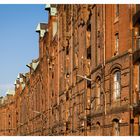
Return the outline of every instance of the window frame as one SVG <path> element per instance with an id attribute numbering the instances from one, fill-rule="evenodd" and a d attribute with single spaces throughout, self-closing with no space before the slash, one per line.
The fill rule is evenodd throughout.
<path id="1" fill-rule="evenodd" d="M 96 82 L 96 108 L 100 107 L 101 103 L 101 78 L 99 77 L 97 77 Z"/>
<path id="2" fill-rule="evenodd" d="M 120 136 L 120 124 L 118 119 L 113 119 L 112 124 L 113 122 L 113 135 L 116 136 Z"/>
<path id="3" fill-rule="evenodd" d="M 100 122 L 97 122 L 96 124 L 97 132 L 97 136 L 101 136 L 101 126 Z"/>
<path id="4" fill-rule="evenodd" d="M 115 17 L 118 17 L 119 15 L 119 11 L 120 13 L 119 9 L 120 10 L 119 4 L 116 4 L 115 7 Z"/>
<path id="5" fill-rule="evenodd" d="M 115 35 L 115 53 L 116 55 L 119 51 L 119 35 L 118 31 Z"/>
<path id="6" fill-rule="evenodd" d="M 120 100 L 121 94 L 121 71 L 120 70 L 116 70 L 113 74 L 113 101 L 115 101 Z M 118 74 L 120 75 L 117 75 Z"/>

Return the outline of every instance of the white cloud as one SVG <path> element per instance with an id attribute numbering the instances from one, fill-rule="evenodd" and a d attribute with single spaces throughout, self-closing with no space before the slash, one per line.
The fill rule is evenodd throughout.
<path id="1" fill-rule="evenodd" d="M 6 88 L 10 89 L 9 88 L 11 89 L 12 88 L 13 90 L 14 86 L 13 84 L 0 84 L 0 89 L 8 89 Z"/>
<path id="2" fill-rule="evenodd" d="M 0 96 L 3 96 L 7 94 L 5 93 L 9 90 L 14 90 L 14 85 L 12 84 L 0 84 Z"/>

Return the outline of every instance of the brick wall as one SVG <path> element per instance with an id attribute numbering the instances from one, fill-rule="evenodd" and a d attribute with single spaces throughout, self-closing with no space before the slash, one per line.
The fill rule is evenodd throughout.
<path id="1" fill-rule="evenodd" d="M 136 99 L 136 94 L 133 89 L 135 85 L 136 81 L 135 81 L 138 74 L 137 67 L 132 65 L 132 53 L 131 49 L 133 49 L 132 42 L 132 20 L 134 5 L 103 5 L 99 4 L 95 5 L 52 5 L 52 8 L 57 8 L 57 14 L 51 15 L 51 9 L 49 9 L 49 22 L 45 25 L 40 23 L 39 40 L 39 59 L 31 63 L 39 63 L 35 69 L 30 68 L 30 71 L 22 83 L 17 80 L 16 89 L 15 87 L 14 103 L 2 106 L 0 111 L 5 113 L 11 117 L 3 115 L 0 127 L 0 134 L 3 135 L 95 135 L 103 135 L 107 136 L 114 135 L 119 135 L 123 136 L 130 135 L 138 135 L 138 117 L 133 116 L 133 112 L 131 109 Z M 120 94 L 117 100 L 114 97 L 114 75 L 116 71 L 120 73 Z M 12 127 L 17 131 L 5 131 L 6 127 L 10 128 Z M 41 30 L 45 28 L 46 31 L 43 36 L 40 36 Z M 116 17 L 116 8 L 119 7 L 119 12 Z M 54 23 L 57 23 L 57 30 L 55 25 Z M 118 35 L 118 40 L 116 40 L 116 35 Z M 81 77 L 86 75 L 86 79 Z M 88 78 L 93 81 L 85 80 Z M 2 123 L 6 121 L 6 125 Z M 117 41 L 118 46 L 115 46 Z M 23 83 L 26 86 L 23 88 Z M 8 113 L 9 112 L 13 112 L 12 114 Z M 116 47 L 118 48 L 116 52 Z"/>

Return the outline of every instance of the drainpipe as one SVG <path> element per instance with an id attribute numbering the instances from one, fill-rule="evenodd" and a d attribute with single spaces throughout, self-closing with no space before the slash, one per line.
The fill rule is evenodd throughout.
<path id="1" fill-rule="evenodd" d="M 103 30 L 104 36 L 103 34 L 104 40 L 103 39 L 104 43 L 103 41 L 104 48 L 103 52 L 104 50 L 103 55 L 103 69 L 102 67 L 103 71 L 103 87 L 104 95 L 103 93 L 104 99 L 104 114 L 103 125 L 105 125 L 105 121 L 106 111 L 106 99 L 105 86 L 105 63 L 106 59 L 105 61 L 106 55 L 106 43 L 105 45 L 106 41 L 105 43 L 106 39 L 105 35 L 107 34 L 105 34 L 106 30 L 106 25 L 105 27 L 106 20 L 105 22 L 106 18 L 106 12 L 105 14 L 106 10 L 106 6 L 104 3 L 103 8 L 103 28 L 104 32 Z M 104 134 L 104 127 L 103 129 L 103 136 Z"/>
<path id="2" fill-rule="evenodd" d="M 58 57 L 57 62 L 58 62 L 58 64 L 57 64 L 58 73 L 57 73 L 58 74 L 57 77 L 58 79 L 57 80 L 58 80 L 58 85 L 57 86 L 58 86 L 58 92 L 57 93 L 58 95 L 57 95 L 57 106 L 59 106 L 59 85 L 60 83 L 59 83 L 59 76 L 61 75 L 59 74 L 59 66 L 61 65 L 59 64 L 59 54 L 60 52 L 59 52 L 59 42 L 61 42 L 59 41 L 59 29 L 60 29 L 60 25 L 59 24 L 60 21 L 59 21 L 59 17 L 60 16 L 59 13 L 57 13 L 58 14 L 57 16 L 58 18 L 57 21 L 58 21 L 58 24 L 57 24 L 58 27 L 57 28 L 58 29 L 58 45 L 57 45 L 57 57 Z M 57 132 L 59 136 L 59 131 L 58 128 L 57 128 Z M 58 115 L 58 118 L 57 118 L 59 122 L 59 114 L 57 114 Z M 57 5 L 57 8 L 58 8 L 58 5 Z M 58 110 L 57 110 L 57 113 L 58 113 Z M 57 127 L 59 127 L 57 126 Z"/>
<path id="3" fill-rule="evenodd" d="M 129 54 L 129 58 L 130 64 L 129 62 L 130 68 L 130 75 L 129 86 L 130 84 L 129 91 L 130 105 L 130 136 L 133 136 L 134 135 L 134 131 L 133 133 L 134 130 L 134 126 L 133 124 L 134 122 L 132 120 L 132 114 L 133 116 L 132 112 L 133 114 L 132 106 L 133 96 L 132 98 L 133 90 L 133 63 L 132 65 L 133 60 L 132 53 L 134 49 L 133 35 L 134 37 L 133 26 L 132 28 L 132 32 L 131 36 L 132 34 L 131 40 L 132 38 L 131 46 L 132 44 L 132 50 Z M 130 17 L 131 20 L 132 18 L 132 14 L 131 16 L 132 12 L 132 8 L 133 8 L 131 4 Z M 132 23 L 132 20 L 131 21 Z"/>
<path id="4" fill-rule="evenodd" d="M 71 76 L 70 79 L 71 79 L 70 83 L 71 89 L 71 95 L 73 95 L 73 71 L 72 66 L 73 68 L 73 62 L 72 64 L 73 60 L 73 55 L 72 57 L 73 53 L 72 55 L 73 48 L 71 47 L 70 46 L 71 56 L 71 66 L 70 64 L 71 74 L 70 72 Z M 70 39 L 71 42 L 71 46 L 73 46 L 73 15 L 72 17 L 73 13 L 73 9 L 71 8 L 70 12 L 71 11 L 70 17 L 71 19 L 70 18 L 71 22 L 71 26 L 70 24 L 71 28 L 70 34 L 71 40 Z M 74 128 L 73 121 L 73 117 L 71 118 L 72 122 L 72 128 L 71 135 L 73 135 L 73 126 Z M 70 104 L 71 106 L 71 102 L 70 100 Z M 72 106 L 73 108 L 73 104 L 72 102 Z M 75 102 L 75 99 L 74 100 Z M 72 113 L 72 115 L 73 115 L 73 114 Z"/>
<path id="5" fill-rule="evenodd" d="M 106 10 L 106 5 L 104 3 L 103 7 L 103 11 L 104 9 L 103 14 L 104 14 L 103 17 L 103 21 L 104 35 L 104 61 L 103 65 L 105 66 L 105 63 L 106 59 L 105 61 L 106 56 L 105 52 L 106 54 L 106 43 L 105 45 L 106 41 L 105 43 L 106 39 L 105 33 L 106 31 L 106 26 L 105 28 L 106 20 L 105 22 L 106 16 L 106 12 L 105 14 Z"/>

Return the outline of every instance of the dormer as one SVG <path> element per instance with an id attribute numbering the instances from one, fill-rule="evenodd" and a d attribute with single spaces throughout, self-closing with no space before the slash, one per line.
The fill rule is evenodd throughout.
<path id="1" fill-rule="evenodd" d="M 50 16 L 56 16 L 57 12 L 57 9 L 55 4 L 51 4 L 50 6 L 50 4 L 46 4 L 45 9 L 45 10 L 49 12 Z"/>
<path id="2" fill-rule="evenodd" d="M 47 35 L 48 29 L 48 24 L 44 23 L 40 23 L 37 25 L 36 32 L 39 33 L 39 59 L 43 58 L 43 54 L 45 45 L 45 39 Z"/>
<path id="3" fill-rule="evenodd" d="M 18 89 L 20 85 L 20 82 L 18 77 L 17 79 L 16 79 L 14 84 L 16 89 Z"/>
<path id="4" fill-rule="evenodd" d="M 39 23 L 37 26 L 36 30 L 37 34 L 38 32 L 40 37 L 44 37 L 45 32 L 48 32 L 48 28 L 46 27 L 48 27 L 46 23 Z"/>
<path id="5" fill-rule="evenodd" d="M 26 65 L 30 70 L 30 73 L 33 73 L 36 69 L 39 63 L 39 59 L 36 59 L 32 60 L 32 62 Z"/>

